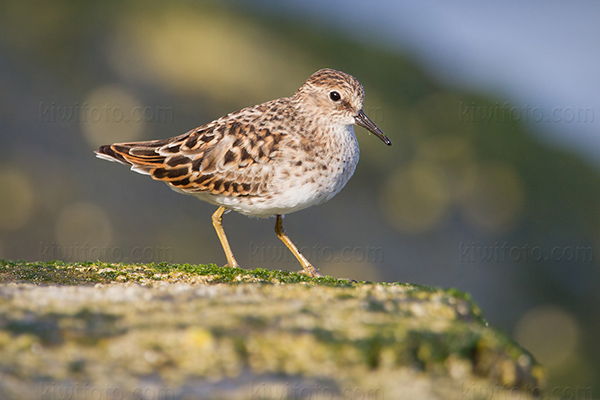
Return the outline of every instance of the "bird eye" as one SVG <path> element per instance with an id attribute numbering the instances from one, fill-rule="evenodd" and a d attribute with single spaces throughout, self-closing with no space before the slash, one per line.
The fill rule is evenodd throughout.
<path id="1" fill-rule="evenodd" d="M 341 98 L 340 94 L 336 91 L 333 91 L 329 93 L 329 95 L 330 99 L 335 102 L 339 101 Z"/>

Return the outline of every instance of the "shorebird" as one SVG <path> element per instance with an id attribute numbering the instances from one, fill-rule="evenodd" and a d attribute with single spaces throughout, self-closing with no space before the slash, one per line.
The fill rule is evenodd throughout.
<path id="1" fill-rule="evenodd" d="M 254 217 L 276 217 L 275 230 L 277 235 L 295 256 L 308 276 L 317 277 L 321 275 L 299 251 L 287 235 L 283 225 L 283 215 L 327 202 L 342 189 L 354 173 L 359 157 L 359 147 L 353 128 L 354 124 L 364 127 L 388 145 L 392 143 L 363 111 L 364 89 L 357 79 L 346 73 L 330 69 L 321 69 L 310 76 L 293 96 L 274 100 L 231 113 L 179 136 L 161 140 L 103 145 L 96 152 L 98 157 L 130 166 L 132 170 L 164 182 L 177 192 L 193 195 L 206 202 L 219 206 L 212 216 L 212 222 L 227 258 L 227 266 L 238 267 L 222 225 L 223 215 L 230 210 Z"/>

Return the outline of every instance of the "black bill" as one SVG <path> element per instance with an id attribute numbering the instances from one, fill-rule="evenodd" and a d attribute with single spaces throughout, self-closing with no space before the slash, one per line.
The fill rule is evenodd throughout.
<path id="1" fill-rule="evenodd" d="M 362 109 L 355 118 L 356 124 L 366 129 L 372 133 L 384 142 L 388 146 L 392 144 L 391 140 L 387 137 L 381 129 L 370 119 L 368 117 Z"/>

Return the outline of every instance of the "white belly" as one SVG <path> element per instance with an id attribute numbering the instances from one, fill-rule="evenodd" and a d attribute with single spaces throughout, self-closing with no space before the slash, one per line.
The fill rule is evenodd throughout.
<path id="1" fill-rule="evenodd" d="M 273 165 L 274 171 L 273 177 L 269 183 L 269 192 L 262 196 L 250 197 L 241 197 L 217 196 L 200 193 L 196 195 L 200 199 L 216 205 L 221 205 L 245 215 L 260 217 L 269 217 L 279 214 L 287 214 L 326 202 L 338 193 L 346 184 L 354 172 L 359 158 L 359 152 L 358 143 L 351 125 L 332 134 L 328 141 L 313 154 L 312 161 L 302 157 L 302 153 L 296 154 L 293 158 L 277 160 Z M 296 165 L 298 161 L 303 161 L 301 166 Z"/>

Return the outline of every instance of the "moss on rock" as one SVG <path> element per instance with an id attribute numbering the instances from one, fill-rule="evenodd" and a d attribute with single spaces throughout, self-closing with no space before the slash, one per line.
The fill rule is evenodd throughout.
<path id="1" fill-rule="evenodd" d="M 87 399 L 94 392 L 107 398 L 229 398 L 233 399 L 336 398 L 401 399 L 405 398 L 476 399 L 518 392 L 521 398 L 535 398 L 543 385 L 544 371 L 529 354 L 500 331 L 490 328 L 469 296 L 461 292 L 401 283 L 374 283 L 309 277 L 295 273 L 183 264 L 134 265 L 95 263 L 37 263 L 0 261 L 0 394 L 16 399 L 36 397 Z"/>

